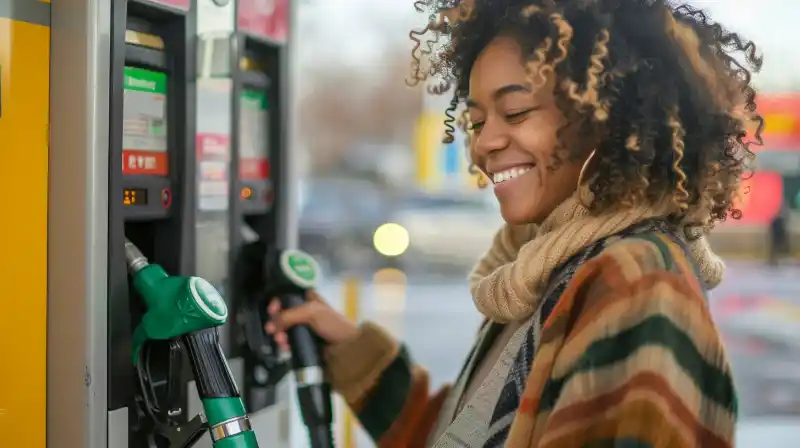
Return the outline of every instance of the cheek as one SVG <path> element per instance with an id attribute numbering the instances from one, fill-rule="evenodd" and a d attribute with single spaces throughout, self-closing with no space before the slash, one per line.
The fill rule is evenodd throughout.
<path id="1" fill-rule="evenodd" d="M 517 126 L 515 139 L 521 148 L 527 152 L 534 155 L 539 165 L 544 164 L 550 166 L 553 159 L 553 154 L 558 146 L 557 126 L 551 120 L 536 120 L 530 119 Z"/>

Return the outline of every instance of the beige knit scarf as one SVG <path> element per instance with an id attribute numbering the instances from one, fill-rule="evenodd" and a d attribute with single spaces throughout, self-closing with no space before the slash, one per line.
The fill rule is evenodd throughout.
<path id="1" fill-rule="evenodd" d="M 538 307 L 542 292 L 553 270 L 584 247 L 605 237 L 612 235 L 648 218 L 668 215 L 669 202 L 655 206 L 642 206 L 597 216 L 589 215 L 588 210 L 577 199 L 577 194 L 561 204 L 538 226 L 533 224 L 519 226 L 505 225 L 496 234 L 492 246 L 475 267 L 468 278 L 474 302 L 480 312 L 493 321 L 503 323 L 522 320 L 533 314 Z M 721 280 L 725 263 L 711 251 L 705 236 L 686 242 L 703 278 L 709 288 L 718 285 Z M 683 239 L 684 232 L 678 232 Z"/>

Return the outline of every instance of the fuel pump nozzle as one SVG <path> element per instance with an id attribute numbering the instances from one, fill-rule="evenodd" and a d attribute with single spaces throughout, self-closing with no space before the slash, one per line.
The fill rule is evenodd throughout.
<path id="1" fill-rule="evenodd" d="M 259 290 L 260 294 L 250 294 L 254 297 L 278 297 L 283 308 L 287 309 L 305 304 L 305 291 L 316 286 L 319 274 L 319 268 L 316 262 L 310 255 L 298 250 L 280 250 L 269 248 L 260 240 L 244 245 L 241 256 L 242 274 L 241 280 L 248 291 Z M 290 328 L 287 333 L 291 354 L 290 362 L 297 384 L 297 395 L 303 420 L 308 430 L 312 448 L 333 448 L 331 388 L 324 378 L 324 364 L 321 349 L 324 342 L 315 335 L 309 327 L 300 325 Z M 265 308 L 266 304 L 259 305 Z"/>
<path id="2" fill-rule="evenodd" d="M 205 413 L 200 417 L 211 436 L 214 448 L 259 448 L 239 392 L 219 343 L 218 327 L 226 322 L 228 313 L 224 299 L 210 283 L 198 277 L 169 276 L 160 265 L 149 263 L 138 248 L 127 239 L 125 245 L 126 258 L 133 285 L 145 303 L 147 310 L 133 334 L 133 362 L 136 366 L 140 361 L 140 352 L 147 340 L 173 340 L 180 339 L 188 355 Z M 195 423 L 195 434 L 183 434 L 181 439 L 174 433 L 167 436 L 170 440 L 170 447 L 190 447 L 199 439 L 196 419 L 189 423 Z"/>

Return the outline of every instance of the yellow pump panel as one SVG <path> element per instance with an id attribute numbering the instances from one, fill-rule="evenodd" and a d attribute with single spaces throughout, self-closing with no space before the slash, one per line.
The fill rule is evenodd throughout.
<path id="1" fill-rule="evenodd" d="M 49 27 L 0 17 L 0 209 L 0 278 L 4 287 L 0 299 L 0 435 L 0 445 L 6 447 L 45 448 L 46 387 L 47 246 L 49 82 Z M 25 3 L 19 0 L 0 0 L 14 4 Z"/>

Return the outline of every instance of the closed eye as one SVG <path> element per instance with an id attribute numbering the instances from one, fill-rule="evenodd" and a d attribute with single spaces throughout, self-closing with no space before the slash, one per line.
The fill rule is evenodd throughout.
<path id="1" fill-rule="evenodd" d="M 525 110 L 509 113 L 505 115 L 506 120 L 513 123 L 522 121 L 529 113 L 537 109 L 538 108 L 530 108 Z"/>

